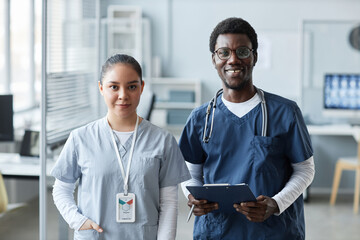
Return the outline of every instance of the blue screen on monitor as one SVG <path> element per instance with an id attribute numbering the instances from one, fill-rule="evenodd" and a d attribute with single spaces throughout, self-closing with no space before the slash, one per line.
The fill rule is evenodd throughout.
<path id="1" fill-rule="evenodd" d="M 360 109 L 360 74 L 326 74 L 324 80 L 324 109 L 349 109 L 351 110 Z"/>

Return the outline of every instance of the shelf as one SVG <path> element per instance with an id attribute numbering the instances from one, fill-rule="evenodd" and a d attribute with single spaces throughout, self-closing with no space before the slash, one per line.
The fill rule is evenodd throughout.
<path id="1" fill-rule="evenodd" d="M 197 104 L 192 102 L 156 102 L 154 107 L 157 109 L 193 109 L 197 107 Z"/>
<path id="2" fill-rule="evenodd" d="M 108 27 L 108 41 L 107 45 L 108 49 L 107 55 L 112 55 L 116 53 L 123 53 L 131 55 L 141 63 L 142 63 L 142 11 L 140 7 L 135 6 L 113 5 L 109 5 L 108 8 L 108 13 L 106 22 Z"/>
<path id="3" fill-rule="evenodd" d="M 123 48 L 113 48 L 111 49 L 113 53 L 126 53 L 130 55 L 134 55 L 136 51 L 135 49 Z"/>
<path id="4" fill-rule="evenodd" d="M 154 110 L 151 119 L 154 124 L 167 129 L 171 132 L 175 131 L 179 132 L 183 129 L 189 115 L 193 109 L 201 105 L 201 83 L 199 79 L 193 78 L 153 78 L 150 82 L 152 91 L 155 93 L 156 99 L 154 106 Z"/>
<path id="5" fill-rule="evenodd" d="M 195 78 L 152 78 L 152 84 L 157 85 L 168 85 L 175 86 L 173 85 L 186 86 L 195 86 L 200 84 L 200 83 L 199 79 Z"/>

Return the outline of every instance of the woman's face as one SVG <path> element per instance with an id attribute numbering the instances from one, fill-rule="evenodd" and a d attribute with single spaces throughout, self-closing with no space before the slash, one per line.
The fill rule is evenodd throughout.
<path id="1" fill-rule="evenodd" d="M 132 117 L 136 113 L 136 109 L 139 103 L 141 94 L 143 90 L 144 83 L 140 78 L 137 72 L 133 69 L 131 65 L 119 63 L 108 69 L 102 80 L 102 85 L 99 81 L 99 89 L 104 98 L 106 104 L 108 108 L 108 114 L 112 115 L 113 117 L 126 118 Z"/>

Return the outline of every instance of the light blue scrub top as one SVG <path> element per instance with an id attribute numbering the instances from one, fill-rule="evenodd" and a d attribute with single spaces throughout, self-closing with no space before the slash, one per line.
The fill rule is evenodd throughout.
<path id="1" fill-rule="evenodd" d="M 293 172 L 291 164 L 305 161 L 313 155 L 310 138 L 300 110 L 294 102 L 278 96 L 265 92 L 265 96 L 268 115 L 268 125 L 266 138 L 261 136 L 262 125 L 262 113 L 260 104 L 240 119 L 226 108 L 219 95 L 217 102 L 213 132 L 209 143 L 202 142 L 207 104 L 204 105 L 193 111 L 188 120 L 179 142 L 180 148 L 186 161 L 196 164 L 204 163 L 203 174 L 205 183 L 228 183 L 232 184 L 247 183 L 256 196 L 263 195 L 271 197 L 283 189 Z M 194 229 L 194 239 L 243 239 L 270 240 L 305 239 L 305 228 L 302 195 L 294 203 L 279 216 L 272 216 L 261 223 L 250 222 L 240 213 L 227 214 L 211 213 L 200 217 L 196 217 Z"/>
<path id="2" fill-rule="evenodd" d="M 52 175 L 63 182 L 74 183 L 79 179 L 78 196 L 78 202 L 79 212 L 101 226 L 105 232 L 99 234 L 94 230 L 75 231 L 74 239 L 84 239 L 88 240 L 97 239 L 132 239 L 136 240 L 143 239 L 155 240 L 157 236 L 159 209 L 159 189 L 168 186 L 173 186 L 190 178 L 185 162 L 174 137 L 164 130 L 143 119 L 139 125 L 129 177 L 129 192 L 136 194 L 136 223 L 116 223 L 116 194 L 123 192 L 123 180 L 120 168 L 112 142 L 109 125 L 105 117 L 85 126 L 75 130 L 71 133 L 52 171 Z M 121 157 L 126 167 L 132 140 L 132 135 L 123 146 L 117 141 Z"/>

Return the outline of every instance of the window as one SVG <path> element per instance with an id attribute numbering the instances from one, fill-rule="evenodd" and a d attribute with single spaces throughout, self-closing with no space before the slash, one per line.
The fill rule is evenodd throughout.
<path id="1" fill-rule="evenodd" d="M 6 85 L 7 80 L 6 82 L 5 55 L 5 17 L 6 19 L 5 10 L 5 1 L 0 1 L 0 47 L 0 93 L 6 93 L 7 88 Z"/>
<path id="2" fill-rule="evenodd" d="M 38 105 L 40 100 L 41 84 L 41 0 L 11 0 L 9 1 L 0 1 L 0 12 L 1 16 L 0 21 L 0 74 L 1 78 L 0 83 L 0 93 L 12 93 L 14 96 L 14 112 L 31 108 Z M 10 50 L 9 50 L 7 39 L 9 39 Z M 10 16 L 8 20 L 6 16 Z"/>
<path id="3" fill-rule="evenodd" d="M 74 0 L 70 1 L 56 0 L 49 1 L 47 19 L 48 24 L 47 67 L 47 77 L 46 81 L 47 85 L 46 100 L 47 107 L 46 122 L 47 143 L 51 145 L 66 139 L 70 131 L 73 129 L 98 118 L 98 101 L 97 73 L 98 69 L 97 65 L 96 42 L 96 37 L 95 4 L 90 1 Z"/>
<path id="4" fill-rule="evenodd" d="M 11 83 L 10 87 L 11 91 L 14 95 L 14 111 L 19 110 L 23 108 L 29 107 L 30 102 L 30 91 L 33 89 L 30 85 L 30 31 L 31 28 L 30 24 L 30 6 L 29 1 L 11 0 L 10 3 L 10 41 L 11 63 Z M 14 6 L 22 6 L 21 8 Z"/>

